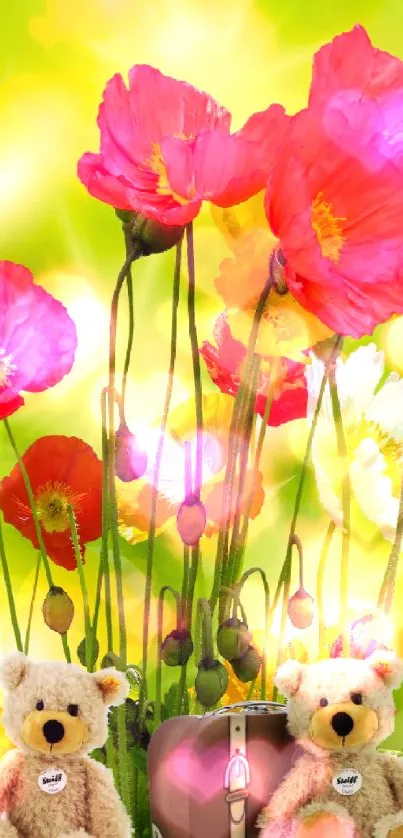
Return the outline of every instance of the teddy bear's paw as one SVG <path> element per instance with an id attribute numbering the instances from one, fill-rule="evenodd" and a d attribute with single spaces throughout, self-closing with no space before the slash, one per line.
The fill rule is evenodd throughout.
<path id="1" fill-rule="evenodd" d="M 399 812 L 399 813 L 388 815 L 380 820 L 376 826 L 373 834 L 373 838 L 403 838 L 403 812 Z"/>
<path id="2" fill-rule="evenodd" d="M 324 834 L 328 838 L 354 838 L 355 834 L 355 827 L 353 822 L 344 808 L 336 804 L 330 803 L 318 803 L 310 804 L 298 812 L 299 824 L 296 833 L 296 838 L 323 838 Z"/>
<path id="3" fill-rule="evenodd" d="M 324 834 L 328 838 L 344 838 L 345 833 L 342 824 L 337 816 L 329 812 L 319 812 L 309 815 L 299 823 L 296 834 L 296 838 L 323 838 Z"/>
<path id="4" fill-rule="evenodd" d="M 85 830 L 81 829 L 80 830 L 76 830 L 72 832 L 64 833 L 63 834 L 58 837 L 60 838 L 91 838 L 91 836 Z M 0 837 L 1 838 L 1 834 Z"/>
<path id="5" fill-rule="evenodd" d="M 5 820 L 1 819 L 0 822 L 0 838 L 18 838 L 19 833 L 16 828 L 9 820 Z"/>

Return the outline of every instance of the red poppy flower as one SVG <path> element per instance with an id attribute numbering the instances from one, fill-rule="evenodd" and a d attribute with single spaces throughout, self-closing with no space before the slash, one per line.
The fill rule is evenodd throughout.
<path id="1" fill-rule="evenodd" d="M 115 75 L 107 84 L 98 117 L 101 139 L 100 155 L 85 153 L 78 163 L 78 176 L 93 196 L 119 209 L 140 212 L 145 216 L 168 225 L 185 225 L 198 215 L 203 199 L 224 207 L 242 202 L 263 188 L 288 122 L 283 107 L 275 105 L 260 113 L 254 114 L 240 131 L 230 135 L 231 114 L 211 97 L 188 84 L 168 77 L 148 65 L 136 65 L 129 73 L 129 90 L 120 75 Z"/>
<path id="2" fill-rule="evenodd" d="M 396 313 L 403 313 L 403 144 L 402 140 L 403 64 L 393 57 L 373 48 L 363 28 L 356 28 L 320 50 L 316 59 L 309 107 L 293 117 L 269 179 L 266 197 L 266 212 L 272 230 L 279 239 L 286 261 L 286 275 L 289 289 L 303 307 L 316 315 L 335 332 L 359 338 Z"/>
<path id="3" fill-rule="evenodd" d="M 76 522 L 81 550 L 84 556 L 85 544 L 101 536 L 102 482 L 102 464 L 90 446 L 76 437 L 48 436 L 39 439 L 29 447 L 22 458 L 30 480 L 47 555 L 52 561 L 68 570 L 76 569 L 76 561 L 72 541 L 68 513 L 68 505 L 72 506 Z M 5 520 L 19 530 L 22 535 L 30 540 L 35 548 L 39 547 L 32 515 L 20 467 L 16 465 L 9 476 L 5 477 L 0 484 L 0 504 Z"/>
<path id="4" fill-rule="evenodd" d="M 225 314 L 222 314 L 216 321 L 214 332 L 217 348 L 208 342 L 204 342 L 200 351 L 205 361 L 209 373 L 212 379 L 222 392 L 235 396 L 239 388 L 242 367 L 247 351 L 243 343 L 233 338 Z M 294 362 L 286 358 L 280 358 L 278 376 L 272 405 L 270 411 L 268 422 L 269 426 L 278 426 L 294 419 L 305 417 L 307 410 L 307 388 L 303 364 Z M 273 359 L 269 357 L 265 357 L 262 362 L 256 399 L 255 411 L 260 415 L 264 415 L 267 399 L 271 368 Z"/>
<path id="5" fill-rule="evenodd" d="M 25 403 L 19 391 L 39 392 L 55 385 L 69 372 L 73 364 L 77 341 L 76 328 L 63 305 L 34 282 L 31 272 L 26 268 L 8 261 L 0 261 L 0 420 L 8 417 Z"/>

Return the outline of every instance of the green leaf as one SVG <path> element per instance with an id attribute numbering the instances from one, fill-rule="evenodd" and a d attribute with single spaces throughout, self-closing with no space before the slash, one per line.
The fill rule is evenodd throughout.
<path id="1" fill-rule="evenodd" d="M 147 753 L 144 749 L 135 747 L 131 749 L 130 753 L 133 761 L 134 766 L 143 774 L 147 774 Z"/>

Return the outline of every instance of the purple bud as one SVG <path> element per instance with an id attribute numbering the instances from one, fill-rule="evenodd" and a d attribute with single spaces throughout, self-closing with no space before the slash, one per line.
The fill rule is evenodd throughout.
<path id="1" fill-rule="evenodd" d="M 180 506 L 177 515 L 177 530 L 184 544 L 188 546 L 196 546 L 204 532 L 207 520 L 206 510 L 202 502 L 193 495 L 189 495 Z"/>
<path id="2" fill-rule="evenodd" d="M 139 446 L 136 436 L 130 432 L 126 424 L 122 422 L 115 436 L 115 473 L 118 478 L 124 482 L 130 482 L 138 479 L 142 477 L 146 471 L 148 462 L 147 453 Z"/>

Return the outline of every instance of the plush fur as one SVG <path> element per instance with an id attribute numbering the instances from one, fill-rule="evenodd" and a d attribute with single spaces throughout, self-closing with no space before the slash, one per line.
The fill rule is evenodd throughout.
<path id="1" fill-rule="evenodd" d="M 0 666 L 0 680 L 5 692 L 3 724 L 8 737 L 17 747 L 7 753 L 0 764 L 0 810 L 3 814 L 0 824 L 0 838 L 131 838 L 131 826 L 128 816 L 115 789 L 111 772 L 88 756 L 89 752 L 105 743 L 107 735 L 107 715 L 109 706 L 121 704 L 125 700 L 129 688 L 125 676 L 112 668 L 90 674 L 79 666 L 65 663 L 35 663 L 19 653 L 5 659 Z M 53 794 L 46 793 L 38 784 L 39 776 L 49 768 L 52 776 L 59 768 L 67 780 L 64 788 Z M 56 738 L 50 733 L 56 726 L 58 742 L 47 740 Z"/>
<path id="2" fill-rule="evenodd" d="M 376 751 L 376 746 L 392 733 L 395 713 L 392 690 L 403 680 L 403 662 L 387 651 L 381 651 L 366 660 L 334 659 L 306 665 L 290 660 L 280 668 L 275 680 L 280 692 L 287 697 L 288 727 L 301 749 L 301 754 L 259 818 L 260 838 L 403 838 L 403 760 Z M 341 795 L 333 786 L 333 779 L 343 770 L 360 772 L 362 784 L 358 791 L 349 795 Z"/>

